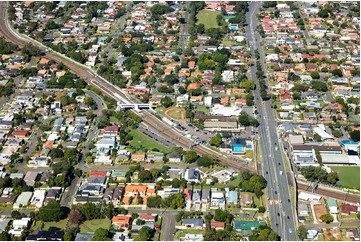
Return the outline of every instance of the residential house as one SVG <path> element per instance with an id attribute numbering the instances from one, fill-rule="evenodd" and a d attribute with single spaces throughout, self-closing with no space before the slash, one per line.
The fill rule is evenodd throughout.
<path id="1" fill-rule="evenodd" d="M 185 172 L 184 178 L 188 181 L 186 182 L 194 182 L 199 183 L 200 181 L 201 175 L 200 177 L 200 172 L 196 169 L 192 168 L 188 168 Z"/>
<path id="2" fill-rule="evenodd" d="M 327 200 L 327 205 L 330 213 L 333 214 L 338 214 L 338 207 L 335 199 L 329 198 Z"/>
<path id="3" fill-rule="evenodd" d="M 51 227 L 46 231 L 41 231 L 43 230 L 38 231 L 35 233 L 29 234 L 26 239 L 26 241 L 62 241 L 64 236 L 64 234 L 65 232 L 60 229 L 56 227 Z"/>
<path id="4" fill-rule="evenodd" d="M 112 225 L 114 229 L 123 229 L 127 231 L 129 229 L 130 225 L 131 215 L 116 215 L 118 216 L 113 216 L 112 221 Z"/>
<path id="5" fill-rule="evenodd" d="M 29 228 L 29 227 L 31 224 L 31 218 L 24 218 L 17 220 L 13 220 L 12 227 L 12 229 L 8 231 L 8 235 L 9 234 L 13 236 L 17 237 L 21 236 L 24 230 Z"/>
<path id="6" fill-rule="evenodd" d="M 203 229 L 205 225 L 204 226 L 204 222 L 203 219 L 199 219 L 193 218 L 191 219 L 182 219 L 182 226 L 184 226 L 188 229 Z"/>
<path id="7" fill-rule="evenodd" d="M 307 204 L 299 203 L 298 206 L 298 214 L 301 215 L 308 216 L 309 214 L 308 206 Z"/>
<path id="8" fill-rule="evenodd" d="M 241 203 L 242 207 L 244 207 L 249 206 L 253 204 L 253 197 L 251 193 L 246 192 L 242 192 L 241 195 Z"/>
<path id="9" fill-rule="evenodd" d="M 46 191 L 44 190 L 35 190 L 32 197 L 30 204 L 34 206 L 38 209 L 42 207 L 43 205 L 43 203 L 45 199 Z"/>
<path id="10" fill-rule="evenodd" d="M 29 186 L 34 186 L 36 181 L 37 182 L 40 178 L 40 176 L 38 172 L 34 171 L 28 171 L 25 176 L 24 179 L 25 183 Z"/>
<path id="11" fill-rule="evenodd" d="M 234 205 L 238 204 L 239 200 L 238 202 L 238 192 L 236 191 L 229 191 L 228 194 L 228 198 L 227 202 L 228 204 L 232 204 Z"/>
<path id="12" fill-rule="evenodd" d="M 225 207 L 225 198 L 223 192 L 211 192 L 211 200 L 210 207 L 211 209 L 215 209 L 219 208 L 224 209 Z"/>
<path id="13" fill-rule="evenodd" d="M 223 230 L 225 227 L 225 222 L 216 221 L 213 219 L 212 219 L 210 224 L 212 229 L 219 230 Z"/>
<path id="14" fill-rule="evenodd" d="M 341 214 L 344 215 L 350 215 L 352 213 L 357 213 L 358 211 L 358 207 L 355 205 L 347 204 L 343 203 L 341 206 Z"/>
<path id="15" fill-rule="evenodd" d="M 242 231 L 253 230 L 258 227 L 262 225 L 266 226 L 266 222 L 262 221 L 254 221 L 238 220 L 234 220 L 233 223 L 233 228 L 237 231 Z"/>
<path id="16" fill-rule="evenodd" d="M 170 162 L 181 162 L 182 160 L 182 155 L 179 153 L 174 151 L 168 154 L 169 163 Z"/>
<path id="17" fill-rule="evenodd" d="M 346 232 L 346 237 L 355 241 L 359 241 L 360 239 L 359 232 L 357 228 L 353 228 L 351 229 L 347 229 Z"/>

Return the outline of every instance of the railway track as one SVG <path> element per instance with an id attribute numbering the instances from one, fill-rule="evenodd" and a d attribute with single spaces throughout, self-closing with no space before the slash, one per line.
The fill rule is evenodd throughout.
<path id="1" fill-rule="evenodd" d="M 184 134 L 179 133 L 171 127 L 167 125 L 156 117 L 147 111 L 144 111 L 142 115 L 143 122 L 154 130 L 158 132 L 171 141 L 180 146 L 186 149 L 190 147 L 199 154 L 212 156 L 218 159 L 222 163 L 236 169 L 247 169 L 254 172 L 254 168 L 249 166 L 244 162 L 235 160 L 230 157 L 224 157 L 202 146 L 191 146 L 192 141 L 182 135 Z M 57 54 L 48 51 L 45 55 L 46 59 L 52 60 L 58 63 L 62 63 L 68 67 L 73 72 L 86 81 L 90 85 L 94 86 L 100 90 L 106 95 L 120 102 L 123 101 L 113 94 L 118 94 L 118 95 L 131 103 L 132 101 L 121 92 L 119 88 L 113 86 L 103 80 L 99 77 L 89 72 L 89 70 L 82 65 L 73 61 L 67 60 L 56 55 Z M 13 43 L 23 48 L 31 40 L 26 40 L 23 38 L 19 38 L 16 34 L 12 32 L 11 28 L 8 24 L 7 15 L 7 2 L 0 2 L 0 15 L 2 22 L 0 25 L 0 34 Z M 33 45 L 36 45 L 35 41 Z"/>
<path id="2" fill-rule="evenodd" d="M 333 198 L 341 201 L 345 201 L 350 203 L 354 203 L 355 204 L 360 203 L 360 197 L 358 197 L 354 195 L 346 194 L 342 194 L 335 192 L 327 190 L 321 188 L 317 188 L 315 192 L 317 194 L 327 197 Z M 301 184 L 298 183 L 298 190 L 309 192 L 312 192 L 312 188 L 309 186 Z"/>

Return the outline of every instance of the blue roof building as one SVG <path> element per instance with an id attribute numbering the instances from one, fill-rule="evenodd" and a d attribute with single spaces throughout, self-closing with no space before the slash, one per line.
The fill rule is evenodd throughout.
<path id="1" fill-rule="evenodd" d="M 237 191 L 229 191 L 228 196 L 228 203 L 232 203 L 237 204 L 238 202 L 238 195 Z"/>

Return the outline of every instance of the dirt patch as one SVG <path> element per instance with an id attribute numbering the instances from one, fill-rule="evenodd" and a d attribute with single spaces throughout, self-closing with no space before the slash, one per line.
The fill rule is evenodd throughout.
<path id="1" fill-rule="evenodd" d="M 166 116 L 172 120 L 181 121 L 185 121 L 185 113 L 184 109 L 175 107 L 169 107 L 171 108 L 167 108 L 164 113 Z"/>
<path id="2" fill-rule="evenodd" d="M 325 204 L 317 204 L 313 206 L 316 218 L 319 222 L 323 222 L 320 220 L 320 216 L 328 213 L 328 212 L 325 206 L 323 205 Z"/>
<path id="3" fill-rule="evenodd" d="M 324 229 L 323 232 L 325 242 L 326 241 L 333 241 L 338 240 L 336 241 L 341 241 L 341 236 L 342 238 L 340 230 L 337 228 L 333 228 L 328 231 L 326 230 L 328 229 Z"/>

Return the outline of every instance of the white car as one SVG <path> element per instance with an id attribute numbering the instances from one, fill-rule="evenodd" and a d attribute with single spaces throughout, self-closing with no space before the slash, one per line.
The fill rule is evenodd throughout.
<path id="1" fill-rule="evenodd" d="M 292 229 L 289 229 L 289 233 L 292 233 Z"/>

